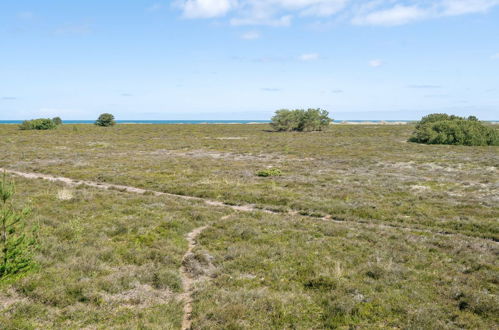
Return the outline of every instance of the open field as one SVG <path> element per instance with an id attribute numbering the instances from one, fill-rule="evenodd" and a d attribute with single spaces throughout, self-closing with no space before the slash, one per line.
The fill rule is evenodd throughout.
<path id="1" fill-rule="evenodd" d="M 419 145 L 405 142 L 414 126 L 336 125 L 321 133 L 270 133 L 268 125 L 123 125 L 104 129 L 89 125 L 65 125 L 54 131 L 19 131 L 15 125 L 0 125 L 1 167 L 24 172 L 36 172 L 80 180 L 138 187 L 148 192 L 138 194 L 119 190 L 26 179 L 16 176 L 18 205 L 30 205 L 34 211 L 30 221 L 40 224 L 40 248 L 37 252 L 37 268 L 22 278 L 0 283 L 0 328 L 181 328 L 186 300 L 192 300 L 192 327 L 205 329 L 334 328 L 340 327 L 385 328 L 498 328 L 499 320 L 499 245 L 499 147 L 474 147 Z M 200 200 L 153 194 L 148 191 L 198 197 L 244 207 L 237 209 L 207 204 Z M 257 177 L 254 172 L 271 167 L 280 168 L 282 177 Z M 193 253 L 189 255 L 187 235 L 198 228 L 199 236 L 191 239 Z M 185 292 L 185 271 L 193 289 L 189 299 Z"/>

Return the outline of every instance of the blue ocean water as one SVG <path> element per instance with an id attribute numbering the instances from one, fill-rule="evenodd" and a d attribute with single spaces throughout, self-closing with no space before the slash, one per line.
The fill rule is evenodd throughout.
<path id="1" fill-rule="evenodd" d="M 126 124 L 237 124 L 260 123 L 269 123 L 269 120 L 116 120 L 117 123 Z M 334 122 L 340 123 L 344 121 L 353 122 L 383 122 L 381 121 L 390 122 L 411 122 L 408 120 L 335 120 Z M 96 120 L 63 120 L 64 123 L 69 124 L 93 124 Z M 0 120 L 0 124 L 19 124 L 23 122 L 22 120 Z"/>

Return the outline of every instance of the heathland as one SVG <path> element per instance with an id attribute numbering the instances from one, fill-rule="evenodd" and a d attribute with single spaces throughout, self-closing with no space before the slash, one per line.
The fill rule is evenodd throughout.
<path id="1" fill-rule="evenodd" d="M 127 328 L 181 328 L 186 301 L 192 302 L 192 328 L 235 329 L 368 327 L 373 328 L 496 328 L 499 321 L 499 262 L 499 148 L 492 146 L 476 147 L 407 143 L 414 126 L 335 125 L 321 132 L 272 132 L 269 125 L 122 125 L 106 128 L 89 125 L 64 125 L 51 131 L 24 131 L 13 125 L 0 125 L 0 167 L 21 172 L 46 174 L 80 181 L 131 186 L 146 190 L 141 195 L 116 188 L 107 190 L 82 184 L 68 184 L 13 176 L 17 189 L 16 205 L 32 207 L 31 223 L 37 223 L 39 246 L 35 256 L 36 267 L 22 277 L 0 282 L 0 327 L 9 328 Z M 187 234 L 202 227 L 189 255 Z M 188 272 L 192 290 L 186 300 L 184 272 Z M 153 192 L 202 198 L 187 199 Z M 262 170 L 280 175 L 258 176 Z M 202 199 L 221 202 L 206 205 Z"/>

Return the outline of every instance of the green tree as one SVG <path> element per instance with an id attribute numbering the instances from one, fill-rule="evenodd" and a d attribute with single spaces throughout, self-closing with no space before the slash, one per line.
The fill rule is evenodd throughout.
<path id="1" fill-rule="evenodd" d="M 54 117 L 52 120 L 56 126 L 59 126 L 63 124 L 62 119 L 59 117 Z"/>
<path id="2" fill-rule="evenodd" d="M 278 131 L 320 131 L 328 126 L 332 120 L 329 116 L 329 114 L 326 110 L 318 109 L 310 109 L 306 110 L 300 109 L 293 110 L 284 109 L 280 110 L 277 110 L 271 120 L 271 126 Z"/>
<path id="3" fill-rule="evenodd" d="M 459 145 L 476 146 L 499 145 L 499 134 L 497 129 L 485 125 L 473 116 L 466 118 L 444 114 L 433 114 L 423 117 L 421 121 L 417 123 L 415 130 L 408 141 L 429 144 L 438 144 Z"/>
<path id="4" fill-rule="evenodd" d="M 4 172 L 0 187 L 0 275 L 0 279 L 10 275 L 15 275 L 29 270 L 33 265 L 33 261 L 32 257 L 36 242 L 34 230 L 30 233 L 26 229 L 26 219 L 29 213 L 29 209 L 24 209 L 20 211 L 14 209 L 12 203 L 12 199 L 15 194 L 15 188 L 13 182 L 7 180 Z"/>
<path id="5" fill-rule="evenodd" d="M 115 119 L 113 115 L 108 113 L 105 113 L 101 114 L 97 120 L 96 119 L 95 125 L 99 126 L 104 127 L 114 126 L 116 124 Z"/>

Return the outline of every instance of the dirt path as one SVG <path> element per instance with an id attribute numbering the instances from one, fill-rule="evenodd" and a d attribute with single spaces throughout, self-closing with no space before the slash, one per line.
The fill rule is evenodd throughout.
<path id="1" fill-rule="evenodd" d="M 286 215 L 300 215 L 297 211 L 280 212 L 258 208 L 254 205 L 232 205 L 222 202 L 204 198 L 155 191 L 129 186 L 83 180 L 76 180 L 69 178 L 38 173 L 22 172 L 4 168 L 0 168 L 0 172 L 5 172 L 29 179 L 42 179 L 54 182 L 61 182 L 71 186 L 84 185 L 100 189 L 109 190 L 115 190 L 132 193 L 141 194 L 151 194 L 155 196 L 164 196 L 182 199 L 202 202 L 207 205 L 219 207 L 224 207 L 232 209 L 236 211 L 249 212 L 253 212 L 257 211 L 271 214 Z M 338 220 L 330 216 L 318 217 L 307 215 L 301 215 L 312 219 L 345 224 L 345 223 L 365 226 L 375 228 L 399 229 L 401 230 L 449 236 L 458 236 L 475 239 L 490 241 L 499 244 L 494 238 L 484 238 L 472 236 L 464 234 L 428 229 L 403 226 L 396 224 L 384 224 L 360 221 Z"/>
<path id="2" fill-rule="evenodd" d="M 180 271 L 183 288 L 183 292 L 182 297 L 184 301 L 184 305 L 183 312 L 184 312 L 182 324 L 182 330 L 186 330 L 191 329 L 191 325 L 192 321 L 191 317 L 192 311 L 192 296 L 193 286 L 195 281 L 194 279 L 185 265 L 187 260 L 192 254 L 193 249 L 197 244 L 197 238 L 202 231 L 208 227 L 204 226 L 195 229 L 187 234 L 186 238 L 188 242 L 188 249 L 183 258 L 182 266 L 180 267 Z"/>
<path id="3" fill-rule="evenodd" d="M 84 185 L 100 189 L 111 190 L 140 194 L 151 194 L 155 196 L 165 196 L 183 199 L 186 200 L 201 201 L 210 206 L 227 207 L 237 211 L 244 211 L 248 212 L 255 211 L 262 211 L 268 213 L 278 213 L 268 210 L 260 209 L 252 205 L 230 205 L 222 202 L 199 197 L 190 196 L 153 191 L 145 189 L 130 186 L 120 185 L 83 180 L 75 180 L 70 178 L 37 173 L 22 172 L 10 169 L 0 168 L 0 172 L 5 172 L 29 179 L 41 179 L 53 182 L 61 182 L 69 186 L 73 186 Z"/>

